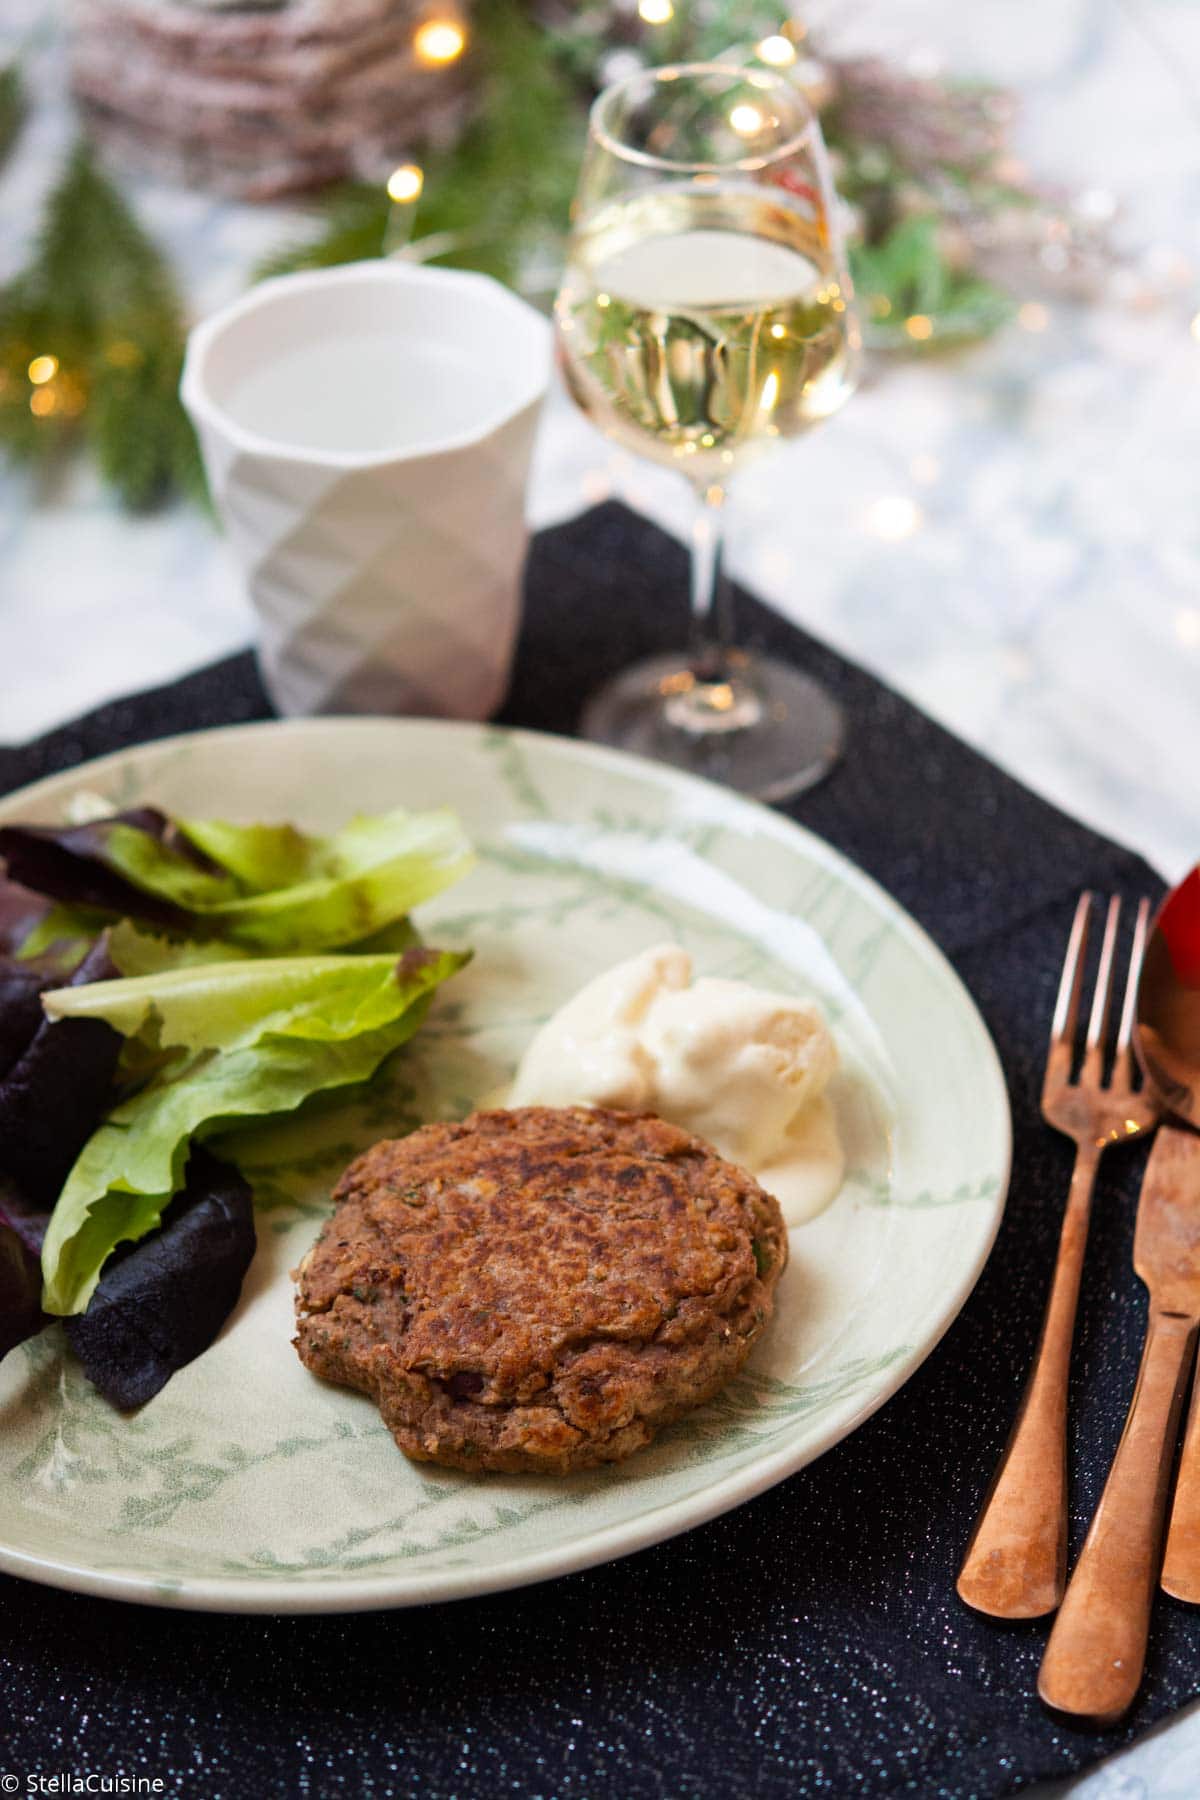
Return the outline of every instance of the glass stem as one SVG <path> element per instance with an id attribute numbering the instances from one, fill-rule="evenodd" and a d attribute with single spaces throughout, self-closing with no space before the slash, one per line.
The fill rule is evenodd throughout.
<path id="1" fill-rule="evenodd" d="M 663 705 L 668 724 L 693 736 L 715 738 L 756 725 L 764 709 L 744 656 L 734 648 L 731 594 L 722 572 L 725 490 L 717 483 L 696 485 L 699 508 L 693 528 L 691 574 L 691 634 L 688 669 L 675 679 Z"/>
<path id="2" fill-rule="evenodd" d="M 698 683 L 722 680 L 732 636 L 728 586 L 724 577 L 723 563 L 726 491 L 716 483 L 696 487 L 698 507 L 692 530 L 690 668 Z"/>

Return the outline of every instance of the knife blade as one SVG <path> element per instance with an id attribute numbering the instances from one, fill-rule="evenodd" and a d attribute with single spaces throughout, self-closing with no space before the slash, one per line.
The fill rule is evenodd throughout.
<path id="1" fill-rule="evenodd" d="M 1126 1422 L 1106 1486 L 1050 1636 L 1039 1674 L 1039 1695 L 1048 1706 L 1101 1725 L 1113 1724 L 1131 1705 L 1142 1678 L 1152 1601 L 1158 1584 L 1164 1519 L 1182 1401 L 1193 1362 L 1200 1319 L 1200 1136 L 1165 1124 L 1159 1128 L 1146 1169 L 1139 1201 L 1133 1258 L 1135 1271 L 1149 1290 L 1147 1329 L 1139 1372 Z"/>

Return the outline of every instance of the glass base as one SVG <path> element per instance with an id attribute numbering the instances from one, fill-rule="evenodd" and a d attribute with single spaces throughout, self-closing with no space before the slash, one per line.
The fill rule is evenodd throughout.
<path id="1" fill-rule="evenodd" d="M 711 779 L 764 801 L 779 801 L 809 788 L 825 776 L 838 759 L 843 743 L 843 711 L 821 685 L 805 674 L 774 659 L 743 658 L 739 653 L 731 660 L 730 683 L 707 688 L 718 704 L 695 705 L 695 683 L 678 656 L 663 656 L 634 664 L 601 689 L 586 705 L 580 727 L 583 737 L 668 763 L 677 768 Z"/>

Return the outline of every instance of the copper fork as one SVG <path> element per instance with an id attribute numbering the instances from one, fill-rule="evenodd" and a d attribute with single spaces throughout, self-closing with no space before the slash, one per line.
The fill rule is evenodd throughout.
<path id="1" fill-rule="evenodd" d="M 1084 892 L 1074 914 L 1052 1025 L 1041 1107 L 1044 1120 L 1076 1143 L 1076 1155 L 1048 1303 L 1032 1371 L 1005 1449 L 976 1523 L 956 1585 L 960 1598 L 977 1610 L 1000 1618 L 1033 1618 L 1056 1610 L 1064 1594 L 1066 1575 L 1067 1503 L 1066 1434 L 1069 1365 L 1094 1186 L 1100 1157 L 1108 1146 L 1141 1134 L 1156 1125 L 1160 1110 L 1150 1092 L 1140 1088 L 1131 1044 L 1137 986 L 1147 936 L 1149 901 L 1139 903 L 1118 1028 L 1108 1078 L 1105 1065 L 1121 899 L 1109 899 L 1082 1060 L 1077 1078 L 1073 1074 L 1082 982 L 1093 896 Z"/>

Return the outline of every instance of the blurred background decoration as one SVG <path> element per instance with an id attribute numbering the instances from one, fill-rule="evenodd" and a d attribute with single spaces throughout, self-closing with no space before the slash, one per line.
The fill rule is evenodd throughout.
<path id="1" fill-rule="evenodd" d="M 457 139 L 469 106 L 470 74 L 461 61 L 466 25 L 453 0 L 444 0 L 435 15 L 422 0 L 326 0 L 239 4 L 208 0 L 74 0 L 69 51 L 70 82 L 85 125 L 97 145 L 160 176 L 247 200 L 262 200 L 344 179 L 374 165 L 397 163 L 414 144 L 447 144 Z"/>
<path id="2" fill-rule="evenodd" d="M 650 63 L 719 58 L 787 70 L 819 110 L 834 163 L 869 342 L 888 351 L 939 352 L 986 336 L 1047 289 L 1099 295 L 1120 263 L 1110 240 L 1115 204 L 1105 195 L 1072 196 L 1040 187 L 1010 151 L 1015 104 L 1006 91 L 824 52 L 799 13 L 767 0 L 602 0 L 582 6 L 559 0 L 94 0 L 76 0 L 68 16 L 70 78 L 84 134 L 48 197 L 30 262 L 0 295 L 0 444 L 12 457 L 50 463 L 68 447 L 83 444 L 128 506 L 145 508 L 175 491 L 202 492 L 196 449 L 176 395 L 186 322 L 170 269 L 119 193 L 123 170 L 137 169 L 249 202 L 302 194 L 308 207 L 301 230 L 247 278 L 394 253 L 487 270 L 538 301 L 552 295 L 589 103 L 601 86 Z M 0 155 L 14 142 L 24 113 L 19 62 L 0 72 Z"/>

